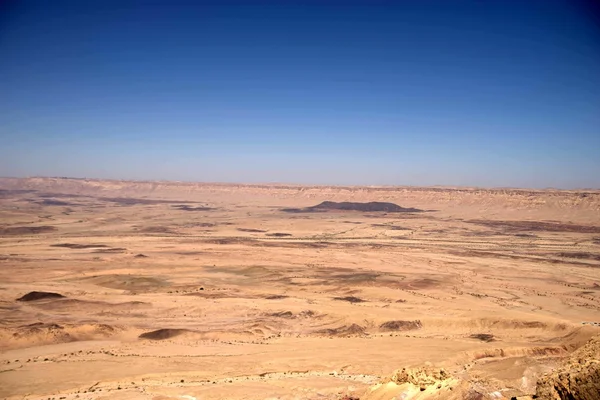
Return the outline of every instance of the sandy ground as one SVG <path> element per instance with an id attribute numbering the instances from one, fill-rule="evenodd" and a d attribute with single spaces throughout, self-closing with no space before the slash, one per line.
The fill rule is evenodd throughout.
<path id="1" fill-rule="evenodd" d="M 510 398 L 534 393 L 537 379 L 599 332 L 600 328 L 583 322 L 600 322 L 600 192 L 414 188 L 309 187 L 274 185 L 253 186 L 151 182 L 126 182 L 36 178 L 0 180 L 0 397 L 12 399 L 313 399 Z M 417 214 L 354 211 L 286 212 L 285 208 L 310 206 L 326 201 L 385 201 L 426 210 Z M 415 381 L 409 388 L 393 371 L 404 368 L 444 371 L 442 375 L 424 372 L 433 382 Z M 55 292 L 65 297 L 16 301 L 30 291 Z"/>

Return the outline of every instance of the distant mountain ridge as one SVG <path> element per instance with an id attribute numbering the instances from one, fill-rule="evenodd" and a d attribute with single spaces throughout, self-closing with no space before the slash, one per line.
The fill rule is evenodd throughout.
<path id="1" fill-rule="evenodd" d="M 473 215 L 463 213 L 475 204 L 480 212 L 475 219 L 495 219 L 514 220 L 514 211 L 527 210 L 529 220 L 545 221 L 559 209 L 571 223 L 600 225 L 600 190 L 587 189 L 583 190 L 496 189 L 456 187 L 362 186 L 335 186 L 272 184 L 203 183 L 168 181 L 139 181 L 56 178 L 0 178 L 0 199 L 18 195 L 24 198 L 36 195 L 40 197 L 45 205 L 55 205 L 82 197 L 119 200 L 120 205 L 128 199 L 129 203 L 145 204 L 171 202 L 176 204 L 199 203 L 196 205 L 216 204 L 236 198 L 236 201 L 268 201 L 271 206 L 290 212 L 328 212 L 327 208 L 310 208 L 323 201 L 350 202 L 389 202 L 426 210 L 445 210 L 455 216 L 472 219 Z M 292 210 L 284 207 L 298 207 Z"/>

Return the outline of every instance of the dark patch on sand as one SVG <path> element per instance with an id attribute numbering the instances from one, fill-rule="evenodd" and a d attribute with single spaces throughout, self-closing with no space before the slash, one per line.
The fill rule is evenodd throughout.
<path id="1" fill-rule="evenodd" d="M 435 287 L 439 286 L 439 282 L 436 280 L 428 278 L 424 278 L 422 279 L 418 279 L 408 282 L 407 282 L 411 289 L 426 289 Z"/>
<path id="2" fill-rule="evenodd" d="M 178 336 L 187 332 L 190 330 L 182 329 L 174 329 L 168 328 L 166 329 L 160 329 L 140 334 L 139 338 L 143 339 L 158 340 L 163 340 L 172 338 Z"/>
<path id="3" fill-rule="evenodd" d="M 242 232 L 257 233 L 263 233 L 268 231 L 260 229 L 246 228 L 237 228 L 237 230 Z"/>
<path id="4" fill-rule="evenodd" d="M 571 258 L 580 259 L 593 260 L 600 261 L 600 254 L 596 254 L 584 252 L 562 252 L 557 254 L 557 256 L 565 258 Z"/>
<path id="5" fill-rule="evenodd" d="M 19 328 L 46 328 L 59 329 L 63 329 L 63 326 L 60 325 L 55 323 L 51 323 L 35 322 L 37 323 L 33 323 L 19 326 Z"/>
<path id="6" fill-rule="evenodd" d="M 422 329 L 422 324 L 420 320 L 409 321 L 401 320 L 395 320 L 393 321 L 389 321 L 382 323 L 379 327 L 380 330 L 385 332 L 396 331 L 404 331 Z"/>
<path id="7" fill-rule="evenodd" d="M 59 343 L 70 342 L 77 340 L 64 326 L 54 323 L 46 323 L 38 322 L 26 325 L 19 326 L 13 334 L 13 338 L 17 339 L 42 340 L 49 340 L 54 343 L 59 342 Z M 99 333 L 112 333 L 100 326 Z"/>
<path id="8" fill-rule="evenodd" d="M 211 228 L 216 226 L 218 224 L 212 223 L 203 222 L 201 223 L 192 223 L 183 225 L 182 227 L 187 228 L 195 228 L 199 227 L 204 228 Z"/>
<path id="9" fill-rule="evenodd" d="M 288 237 L 292 236 L 292 234 L 286 233 L 274 232 L 276 233 L 267 233 L 266 236 L 273 237 Z"/>
<path id="10" fill-rule="evenodd" d="M 290 311 L 285 311 L 283 312 L 278 312 L 270 314 L 269 315 L 269 316 L 279 318 L 283 318 L 290 319 L 295 318 L 294 314 Z"/>
<path id="11" fill-rule="evenodd" d="M 102 249 L 98 249 L 91 252 L 94 253 L 101 253 L 108 254 L 119 253 L 123 253 L 127 251 L 127 249 L 125 248 L 104 248 Z"/>
<path id="12" fill-rule="evenodd" d="M 359 303 L 366 302 L 366 300 L 353 296 L 347 296 L 343 297 L 335 297 L 333 298 L 334 300 L 345 301 L 352 303 Z"/>
<path id="13" fill-rule="evenodd" d="M 106 248 L 109 246 L 102 244 L 82 244 L 64 243 L 60 243 L 58 244 L 53 244 L 49 246 L 52 247 L 57 247 L 75 249 L 81 249 L 100 248 Z"/>
<path id="14" fill-rule="evenodd" d="M 265 299 L 272 300 L 276 300 L 288 298 L 290 296 L 284 295 L 269 295 L 265 297 Z"/>
<path id="15" fill-rule="evenodd" d="M 477 231 L 461 232 L 462 236 L 469 237 L 480 237 L 499 236 L 505 236 L 505 234 L 501 232 L 490 230 L 486 231 Z M 445 231 L 441 230 L 437 230 L 433 231 L 426 231 L 429 233 L 445 233 Z"/>
<path id="16" fill-rule="evenodd" d="M 372 224 L 373 227 L 380 227 L 392 230 L 411 230 L 411 228 L 408 228 L 399 226 L 384 224 Z"/>
<path id="17" fill-rule="evenodd" d="M 215 210 L 215 208 L 203 206 L 197 206 L 195 207 L 187 205 L 174 205 L 173 207 L 183 211 L 210 211 Z"/>
<path id="18" fill-rule="evenodd" d="M 552 264 L 567 264 L 597 268 L 600 266 L 595 263 L 587 263 L 583 261 L 572 261 L 547 258 L 542 258 L 526 255 L 510 254 L 493 252 L 489 251 L 473 250 L 460 251 L 456 250 L 447 251 L 449 254 L 458 255 L 464 257 L 472 257 L 493 258 L 504 259 L 525 260 L 540 263 L 540 262 Z"/>
<path id="19" fill-rule="evenodd" d="M 364 327 L 363 327 L 354 323 L 350 325 L 346 325 L 336 328 L 330 328 L 318 330 L 313 333 L 324 336 L 337 337 L 348 337 L 363 336 L 367 336 L 367 334 Z"/>
<path id="20" fill-rule="evenodd" d="M 147 233 L 159 233 L 174 234 L 177 232 L 172 231 L 170 227 L 164 226 L 149 226 L 139 229 L 140 232 Z"/>
<path id="21" fill-rule="evenodd" d="M 469 337 L 473 339 L 475 339 L 486 342 L 492 342 L 496 340 L 494 336 L 492 334 L 488 334 L 480 333 L 478 334 L 471 334 Z"/>
<path id="22" fill-rule="evenodd" d="M 321 318 L 327 315 L 319 315 L 315 312 L 311 310 L 303 310 L 305 311 L 301 311 L 298 315 L 299 317 L 310 318 Z"/>
<path id="23" fill-rule="evenodd" d="M 21 235 L 36 234 L 47 233 L 57 231 L 57 228 L 53 226 L 17 226 L 15 227 L 0 227 L 0 235 Z"/>
<path id="24" fill-rule="evenodd" d="M 361 272 L 355 273 L 348 273 L 332 274 L 328 274 L 327 279 L 331 279 L 331 283 L 334 284 L 342 283 L 343 282 L 348 284 L 355 283 L 355 284 L 360 283 L 371 282 L 377 279 L 381 275 L 377 273 Z M 319 272 L 325 272 L 326 275 L 328 273 L 324 271 Z"/>
<path id="25" fill-rule="evenodd" d="M 575 224 L 553 222 L 537 221 L 513 221 L 491 220 L 471 220 L 466 222 L 491 227 L 504 229 L 507 231 L 534 231 L 557 232 L 591 233 L 600 233 L 600 226 L 581 225 Z"/>
<path id="26" fill-rule="evenodd" d="M 15 300 L 19 301 L 26 302 L 39 300 L 64 298 L 66 297 L 58 293 L 50 292 L 37 291 L 33 291 L 28 293 L 17 299 Z"/>
<path id="27" fill-rule="evenodd" d="M 39 192 L 38 197 L 43 198 L 93 198 L 93 196 L 77 194 L 56 193 L 40 193 Z"/>
<path id="28" fill-rule="evenodd" d="M 124 206 L 141 205 L 151 205 L 166 204 L 181 203 L 185 203 L 185 201 L 181 201 L 153 199 L 128 198 L 123 197 L 98 197 L 97 199 L 102 201 L 111 202 Z"/>
<path id="29" fill-rule="evenodd" d="M 319 249 L 331 247 L 336 244 L 329 242 L 311 242 L 297 241 L 293 242 L 283 241 L 273 241 L 269 242 L 265 241 L 257 241 L 252 244 L 258 247 L 269 247 L 292 248 L 302 248 Z"/>
<path id="30" fill-rule="evenodd" d="M 0 189 L 0 198 L 12 197 L 15 196 L 28 194 L 37 192 L 35 191 L 37 190 L 30 190 L 16 189 L 12 190 L 4 189 Z"/>
<path id="31" fill-rule="evenodd" d="M 208 239 L 201 241 L 204 243 L 213 244 L 224 245 L 231 244 L 235 244 L 250 243 L 254 241 L 253 239 L 237 237 L 234 237 L 230 238 Z"/>
<path id="32" fill-rule="evenodd" d="M 38 204 L 46 206 L 71 206 L 76 205 L 76 204 L 64 201 L 51 199 L 43 199 L 45 200 L 35 202 Z"/>
<path id="33" fill-rule="evenodd" d="M 537 235 L 531 234 L 518 233 L 514 235 L 515 237 L 528 238 L 537 238 Z"/>
<path id="34" fill-rule="evenodd" d="M 393 248 L 397 246 L 390 244 L 391 245 L 376 243 L 363 243 L 341 242 L 331 242 L 322 240 L 318 241 L 313 241 L 295 240 L 290 237 L 289 241 L 284 240 L 278 241 L 255 241 L 251 244 L 258 247 L 270 247 L 293 248 L 310 248 L 319 249 L 323 248 L 342 249 L 349 249 L 347 248 L 357 249 L 361 248 L 366 249 L 372 249 Z"/>

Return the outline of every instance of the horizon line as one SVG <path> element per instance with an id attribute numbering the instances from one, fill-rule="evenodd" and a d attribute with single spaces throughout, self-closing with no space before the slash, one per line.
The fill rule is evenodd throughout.
<path id="1" fill-rule="evenodd" d="M 370 188 L 375 189 L 379 188 L 384 189 L 402 188 L 423 189 L 443 189 L 466 190 L 488 190 L 499 191 L 504 190 L 527 191 L 562 191 L 567 192 L 590 191 L 600 191 L 600 188 L 587 187 L 567 189 L 551 187 L 541 188 L 490 186 L 439 185 L 425 185 L 421 186 L 417 185 L 371 185 L 325 184 L 318 184 L 279 182 L 230 182 L 208 181 L 170 180 L 126 179 L 104 178 L 96 178 L 65 176 L 49 176 L 37 175 L 33 176 L 18 177 L 14 176 L 0 176 L 0 179 L 13 179 L 17 180 L 34 179 L 54 179 L 67 180 L 90 181 L 128 182 L 151 183 L 175 183 L 209 185 L 226 186 L 230 185 L 245 186 L 301 187 L 320 188 L 329 188 L 333 187 L 342 188 Z"/>

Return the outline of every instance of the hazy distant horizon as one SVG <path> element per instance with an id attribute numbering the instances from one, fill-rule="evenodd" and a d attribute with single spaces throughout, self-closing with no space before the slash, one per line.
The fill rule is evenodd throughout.
<path id="1" fill-rule="evenodd" d="M 161 179 L 129 179 L 109 178 L 87 177 L 63 176 L 39 176 L 0 176 L 0 179 L 50 179 L 69 180 L 122 182 L 141 183 L 175 183 L 188 184 L 223 185 L 271 186 L 310 187 L 341 187 L 390 188 L 435 188 L 497 190 L 553 190 L 576 191 L 599 191 L 600 187 L 579 187 L 569 188 L 547 187 L 522 187 L 500 186 L 477 186 L 438 184 L 428 185 L 392 184 L 387 185 L 361 184 L 315 183 L 286 182 L 256 181 L 252 182 L 230 181 L 212 181 L 208 180 L 204 181 L 179 180 Z"/>
<path id="2" fill-rule="evenodd" d="M 511 1 L 441 0 L 380 3 L 367 1 L 331 2 L 173 2 L 119 1 L 86 2 L 30 0 L 0 4 L 0 69 L 3 85 L 0 95 L 0 176 L 87 176 L 100 179 L 234 182 L 295 182 L 299 184 L 548 188 L 600 188 L 600 4 L 590 0 Z"/>

